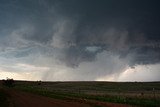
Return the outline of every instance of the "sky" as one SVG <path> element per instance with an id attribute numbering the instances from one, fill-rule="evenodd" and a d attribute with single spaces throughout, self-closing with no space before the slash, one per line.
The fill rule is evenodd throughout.
<path id="1" fill-rule="evenodd" d="M 21 80 L 30 80 L 37 81 L 35 80 L 50 81 L 160 81 L 160 16 L 159 12 L 160 8 L 160 0 L 0 0 L 0 79 L 6 79 L 6 77 Z"/>

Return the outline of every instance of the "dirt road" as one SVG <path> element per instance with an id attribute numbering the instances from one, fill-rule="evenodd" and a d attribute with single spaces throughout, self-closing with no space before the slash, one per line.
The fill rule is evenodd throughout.
<path id="1" fill-rule="evenodd" d="M 44 96 L 36 95 L 30 93 L 14 90 L 6 90 L 7 92 L 10 96 L 9 100 L 10 104 L 10 107 L 93 107 L 97 105 L 101 107 L 101 106 L 104 107 L 134 107 L 132 106 L 123 104 L 111 103 L 106 102 L 102 102 L 91 100 L 83 100 L 81 99 L 76 101 L 72 100 L 71 101 L 69 100 L 63 100 L 51 98 L 45 97 Z"/>

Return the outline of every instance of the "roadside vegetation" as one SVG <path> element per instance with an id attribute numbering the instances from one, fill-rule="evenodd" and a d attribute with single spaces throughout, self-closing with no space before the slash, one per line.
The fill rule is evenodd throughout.
<path id="1" fill-rule="evenodd" d="M 134 105 L 148 107 L 159 107 L 160 105 L 160 82 L 118 82 L 120 83 L 114 82 L 43 82 L 39 81 L 35 82 L 24 82 L 18 81 L 20 82 L 16 82 L 15 88 L 21 90 L 37 94 L 54 98 L 62 99 L 67 100 L 74 100 L 78 101 L 83 100 L 90 99 L 94 100 L 112 102 L 117 103 L 121 103 Z"/>
<path id="2" fill-rule="evenodd" d="M 0 89 L 0 107 L 8 107 L 9 106 L 8 99 L 8 94 L 5 93 L 4 90 Z"/>
<path id="3" fill-rule="evenodd" d="M 3 85 L 3 83 L 1 80 L 0 82 L 0 107 L 9 107 L 9 103 L 8 99 L 9 95 L 4 91 L 2 83 Z"/>

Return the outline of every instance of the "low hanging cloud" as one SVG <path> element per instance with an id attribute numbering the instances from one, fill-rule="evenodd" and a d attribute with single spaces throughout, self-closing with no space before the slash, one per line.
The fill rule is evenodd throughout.
<path id="1" fill-rule="evenodd" d="M 30 0 L 26 1 L 22 0 L 17 0 L 13 1 L 1 1 L 0 6 L 1 10 L 0 11 L 0 23 L 2 23 L 0 26 L 0 58 L 3 59 L 1 69 L 8 72 L 13 68 L 8 65 L 14 65 L 14 72 L 27 71 L 23 69 L 19 69 L 20 66 L 16 64 L 25 65 L 31 65 L 35 67 L 35 69 L 29 69 L 34 72 L 36 69 L 41 71 L 39 67 L 49 68 L 47 69 L 41 69 L 45 72 L 41 72 L 37 78 L 41 78 L 43 80 L 98 80 L 98 79 L 108 75 L 119 75 L 129 67 L 133 69 L 139 66 L 148 66 L 160 63 L 160 34 L 159 30 L 160 26 L 160 16 L 158 13 L 159 8 L 158 1 L 139 1 L 126 1 L 128 0 L 120 1 L 101 1 L 81 0 L 83 1 L 74 0 L 64 1 L 66 0 L 58 1 L 42 0 L 34 1 Z"/>
<path id="2" fill-rule="evenodd" d="M 115 73 L 119 73 L 123 71 L 127 68 L 127 61 L 125 60 L 120 60 L 118 56 L 113 55 L 109 52 L 105 51 L 104 52 L 97 54 L 96 59 L 95 61 L 89 62 L 85 62 L 85 61 L 80 64 L 79 65 L 79 66 L 75 68 L 67 67 L 62 64 L 53 64 L 55 65 L 51 70 L 46 73 L 42 79 L 45 80 L 71 80 L 71 81 L 75 80 L 77 81 L 84 80 L 88 81 L 89 80 L 96 80 L 96 79 L 104 76 L 105 75 L 109 75 Z M 114 68 L 113 66 L 114 64 Z"/>

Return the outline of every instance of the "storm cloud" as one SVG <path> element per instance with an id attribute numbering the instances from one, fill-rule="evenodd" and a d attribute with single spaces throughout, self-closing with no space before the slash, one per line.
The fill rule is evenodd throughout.
<path id="1" fill-rule="evenodd" d="M 9 72 L 12 71 L 20 73 L 27 70 L 20 69 L 22 67 L 31 67 L 28 70 L 38 72 L 38 70 L 41 72 L 39 78 L 45 80 L 96 80 L 101 77 L 114 74 L 118 75 L 129 68 L 135 69 L 138 66 L 150 66 L 160 63 L 160 21 L 159 6 L 160 2 L 157 0 L 152 1 L 148 0 L 140 0 L 142 1 L 134 0 L 100 0 L 102 1 L 94 0 L 34 0 L 0 0 L 0 50 L 1 66 L 1 70 Z M 41 71 L 39 67 L 44 67 Z M 61 77 L 63 78 L 56 78 Z"/>

